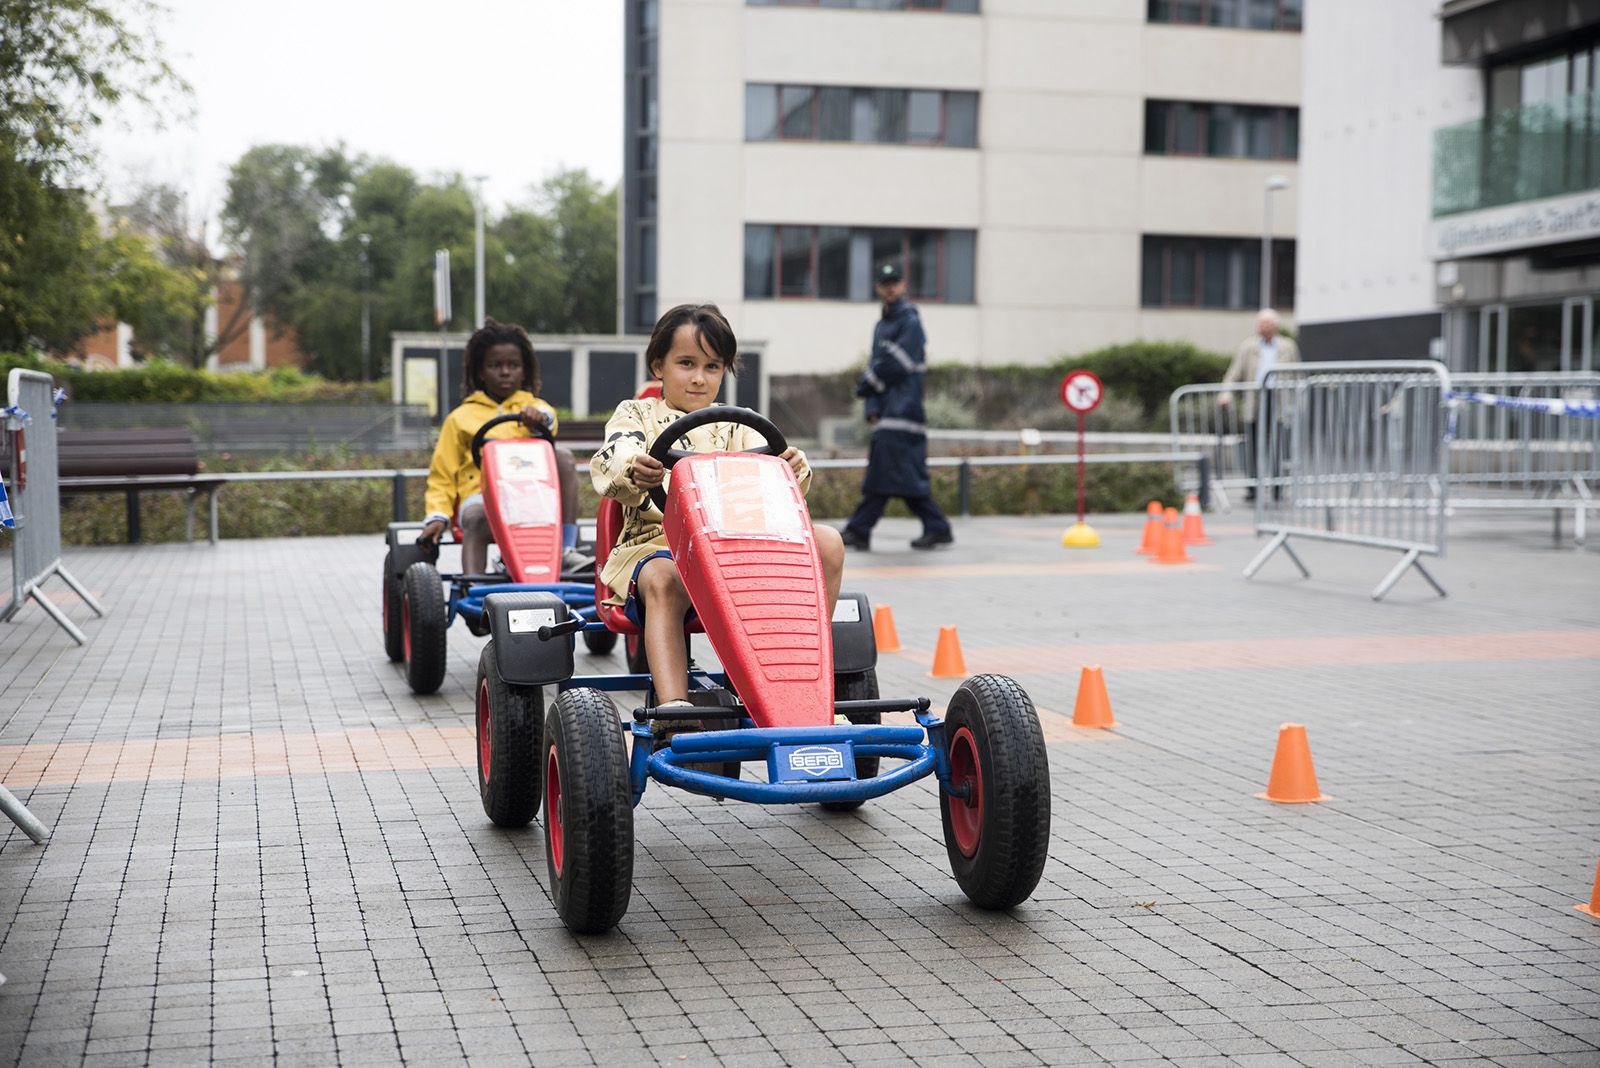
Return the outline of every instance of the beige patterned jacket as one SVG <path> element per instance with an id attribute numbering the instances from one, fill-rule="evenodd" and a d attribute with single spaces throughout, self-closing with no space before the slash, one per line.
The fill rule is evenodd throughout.
<path id="1" fill-rule="evenodd" d="M 635 565 L 651 553 L 668 548 L 662 524 L 663 516 L 643 490 L 636 488 L 627 475 L 631 458 L 648 451 L 663 429 L 685 414 L 658 398 L 623 401 L 606 425 L 606 443 L 591 459 L 591 478 L 597 493 L 618 500 L 624 507 L 623 526 L 600 577 L 613 593 L 606 603 L 619 605 L 625 601 Z M 765 444 L 765 437 L 742 424 L 714 423 L 696 429 L 676 443 L 678 449 L 697 452 L 740 451 Z M 808 491 L 812 472 L 806 465 L 799 479 L 802 492 Z"/>

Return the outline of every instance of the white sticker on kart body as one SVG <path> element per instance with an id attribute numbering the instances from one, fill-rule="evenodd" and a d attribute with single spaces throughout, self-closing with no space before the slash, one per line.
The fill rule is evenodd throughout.
<path id="1" fill-rule="evenodd" d="M 832 618 L 832 623 L 856 623 L 861 621 L 860 603 L 853 598 L 841 598 L 836 604 Z"/>
<path id="2" fill-rule="evenodd" d="M 496 482 L 496 501 L 504 521 L 513 526 L 539 526 L 560 525 L 561 519 L 559 489 L 541 481 L 498 478 Z"/>
<path id="3" fill-rule="evenodd" d="M 556 626 L 556 611 L 550 608 L 511 610 L 507 615 L 509 633 L 536 633 L 541 626 Z"/>
<path id="4" fill-rule="evenodd" d="M 726 455 L 715 458 L 715 476 L 702 482 L 701 499 L 706 525 L 712 533 L 729 538 L 765 538 L 803 542 L 807 528 L 806 516 L 785 473 L 784 466 L 765 457 Z"/>

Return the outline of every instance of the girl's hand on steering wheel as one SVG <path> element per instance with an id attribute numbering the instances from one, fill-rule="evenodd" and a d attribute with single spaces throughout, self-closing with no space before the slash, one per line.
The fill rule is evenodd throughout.
<path id="1" fill-rule="evenodd" d="M 530 429 L 536 429 L 548 425 L 549 415 L 546 411 L 533 404 L 523 405 L 520 411 L 521 424 Z"/>
<path id="2" fill-rule="evenodd" d="M 783 452 L 779 458 L 786 462 L 793 472 L 797 479 L 803 474 L 807 466 L 804 454 L 798 448 L 790 447 Z"/>
<path id="3" fill-rule="evenodd" d="M 646 454 L 637 454 L 630 460 L 627 471 L 630 482 L 639 489 L 648 491 L 662 485 L 666 469 L 662 462 Z"/>
<path id="4" fill-rule="evenodd" d="M 439 543 L 448 524 L 446 520 L 440 519 L 432 519 L 423 526 L 419 542 L 426 540 L 435 544 Z"/>

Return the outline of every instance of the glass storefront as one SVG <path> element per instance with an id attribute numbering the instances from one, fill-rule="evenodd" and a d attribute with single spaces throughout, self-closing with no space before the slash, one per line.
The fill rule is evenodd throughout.
<path id="1" fill-rule="evenodd" d="M 1579 297 L 1550 302 L 1501 304 L 1454 310 L 1447 314 L 1449 369 L 1466 372 L 1506 372 L 1515 373 L 1589 371 L 1600 369 L 1596 354 L 1600 341 L 1596 336 L 1596 297 Z"/>

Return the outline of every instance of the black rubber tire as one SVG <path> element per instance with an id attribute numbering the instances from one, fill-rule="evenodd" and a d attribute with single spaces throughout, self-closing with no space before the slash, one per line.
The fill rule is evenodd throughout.
<path id="1" fill-rule="evenodd" d="M 481 650 L 475 688 L 478 779 L 483 807 L 488 818 L 499 827 L 521 828 L 537 817 L 543 797 L 541 776 L 543 748 L 544 700 L 542 687 L 515 686 L 504 681 L 495 668 L 493 640 Z"/>
<path id="2" fill-rule="evenodd" d="M 404 658 L 404 636 L 402 630 L 402 579 L 393 573 L 393 553 L 391 549 L 385 554 L 382 591 L 382 609 L 385 652 L 391 662 L 401 662 Z"/>
<path id="3" fill-rule="evenodd" d="M 600 691 L 582 688 L 563 691 L 546 714 L 543 758 L 546 799 L 545 830 L 548 881 L 555 908 L 568 929 L 579 934 L 598 934 L 613 928 L 626 912 L 631 894 L 634 847 L 633 808 L 623 728 L 611 699 Z"/>
<path id="4" fill-rule="evenodd" d="M 981 782 L 981 808 L 976 816 L 977 834 L 973 856 L 965 855 L 952 824 L 952 807 L 967 804 L 940 791 L 941 815 L 949 859 L 958 884 L 974 905 L 987 910 L 1008 910 L 1028 898 L 1037 886 L 1047 859 L 1050 833 L 1050 783 L 1048 761 L 1038 716 L 1026 692 L 1013 679 L 1000 675 L 977 675 L 966 680 L 951 698 L 943 723 L 955 778 L 958 747 L 975 750 L 977 775 Z M 957 740 L 963 730 L 970 736 L 970 742 Z"/>
<path id="5" fill-rule="evenodd" d="M 432 694 L 440 688 L 446 673 L 446 641 L 447 619 L 442 583 L 436 569 L 424 560 L 411 564 L 404 574 L 402 585 L 402 609 L 406 624 L 403 628 L 405 640 L 405 665 L 408 684 L 415 694 Z"/>
<path id="6" fill-rule="evenodd" d="M 835 676 L 835 701 L 877 699 L 880 695 L 874 668 L 858 674 Z M 879 770 L 880 757 L 857 757 L 855 761 L 856 778 L 864 779 L 876 776 Z M 822 809 L 831 812 L 848 812 L 860 808 L 864 801 L 821 802 Z M 854 724 L 881 724 L 881 713 L 850 715 L 850 722 Z"/>
<path id="7" fill-rule="evenodd" d="M 649 674 L 648 661 L 642 635 L 636 634 L 627 634 L 625 641 L 625 655 L 627 671 L 630 675 Z"/>
<path id="8" fill-rule="evenodd" d="M 584 630 L 583 635 L 583 641 L 588 652 L 594 655 L 606 655 L 612 652 L 616 646 L 619 637 L 616 632 L 608 630 Z"/>

